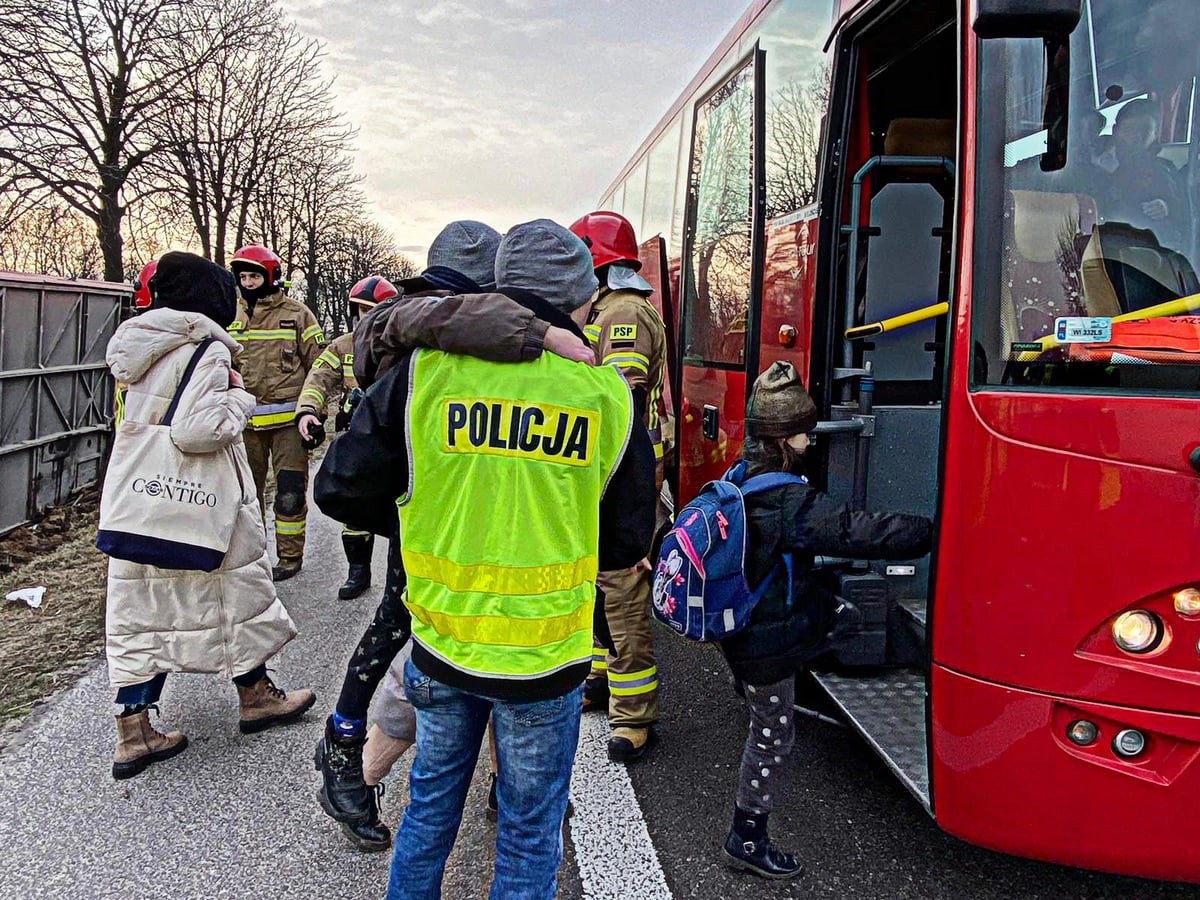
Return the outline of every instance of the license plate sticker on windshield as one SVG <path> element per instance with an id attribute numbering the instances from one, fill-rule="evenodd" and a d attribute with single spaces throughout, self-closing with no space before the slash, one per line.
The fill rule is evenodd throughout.
<path id="1" fill-rule="evenodd" d="M 1060 343 L 1111 343 L 1112 331 L 1112 319 L 1105 317 L 1061 317 L 1056 319 L 1055 332 L 1056 340 Z"/>

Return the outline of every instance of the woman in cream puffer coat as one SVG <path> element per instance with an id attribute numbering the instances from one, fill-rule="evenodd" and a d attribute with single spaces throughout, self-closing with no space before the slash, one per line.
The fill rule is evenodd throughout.
<path id="1" fill-rule="evenodd" d="M 274 591 L 261 511 L 241 436 L 256 398 L 244 390 L 231 362 L 241 348 L 224 330 L 235 314 L 233 278 L 228 272 L 193 254 L 169 253 L 161 259 L 150 286 L 154 301 L 150 310 L 122 324 L 108 345 L 106 359 L 115 378 L 126 385 L 123 421 L 154 424 L 162 420 L 197 344 L 212 337 L 183 394 L 171 428 L 171 439 L 182 453 L 202 455 L 214 467 L 235 465 L 243 490 L 230 544 L 222 565 L 213 572 L 165 569 L 112 558 L 109 565 L 106 625 L 106 649 L 110 678 L 123 711 L 117 716 L 118 739 L 113 765 L 114 778 L 133 777 L 152 763 L 175 756 L 187 746 L 187 737 L 177 732 L 161 734 L 149 724 L 148 708 L 157 702 L 168 672 L 218 673 L 233 679 L 239 692 L 241 731 L 251 733 L 296 719 L 315 702 L 311 690 L 281 691 L 271 681 L 264 664 L 296 635 L 296 627 Z M 137 440 L 137 432 L 118 433 L 118 440 Z"/>

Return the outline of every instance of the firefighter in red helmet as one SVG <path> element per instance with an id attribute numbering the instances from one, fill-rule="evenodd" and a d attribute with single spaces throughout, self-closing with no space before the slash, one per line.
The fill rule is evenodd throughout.
<path id="1" fill-rule="evenodd" d="M 272 571 L 276 582 L 298 574 L 303 561 L 307 508 L 308 454 L 294 425 L 298 400 L 308 374 L 324 346 L 324 334 L 308 306 L 285 295 L 280 257 L 264 246 L 255 244 L 238 249 L 229 265 L 239 283 L 238 315 L 228 330 L 244 349 L 237 362 L 247 388 L 257 399 L 244 439 L 260 501 L 263 505 L 269 472 L 273 467 L 277 481 L 274 508 L 278 563 Z"/>
<path id="2" fill-rule="evenodd" d="M 399 295 L 397 289 L 386 279 L 377 274 L 358 281 L 351 289 L 348 298 L 348 315 L 350 330 L 330 343 L 316 359 L 299 395 L 296 423 L 300 435 L 306 447 L 315 448 L 324 438 L 325 409 L 329 401 L 339 396 L 338 411 L 335 418 L 335 432 L 341 432 L 347 428 L 357 400 L 361 395 L 354 373 L 353 332 L 360 318 L 377 305 Z M 347 580 L 338 591 L 338 598 L 347 600 L 359 597 L 370 587 L 373 535 L 369 532 L 353 530 L 347 526 L 342 530 L 342 541 L 349 567 Z"/>
<path id="3" fill-rule="evenodd" d="M 654 441 L 657 465 L 656 489 L 661 489 L 663 444 L 660 410 L 665 368 L 665 326 L 649 299 L 653 288 L 636 273 L 641 267 L 634 228 L 624 217 L 614 212 L 599 211 L 583 216 L 570 229 L 589 246 L 600 288 L 584 329 L 602 365 L 613 365 L 628 381 L 637 408 Z M 594 646 L 592 671 L 585 685 L 584 710 L 607 709 L 613 732 L 608 744 L 609 757 L 615 762 L 631 762 L 644 756 L 657 740 L 653 727 L 658 718 L 658 681 L 649 618 L 650 572 L 641 566 L 629 570 L 599 573 L 598 586 L 604 593 L 606 618 L 616 652 L 607 652 L 597 639 Z"/>
<path id="4" fill-rule="evenodd" d="M 150 288 L 150 281 L 153 277 L 158 267 L 158 260 L 152 260 L 143 267 L 134 284 L 134 292 L 133 297 L 135 310 L 141 311 L 150 307 L 152 303 L 152 294 Z"/>

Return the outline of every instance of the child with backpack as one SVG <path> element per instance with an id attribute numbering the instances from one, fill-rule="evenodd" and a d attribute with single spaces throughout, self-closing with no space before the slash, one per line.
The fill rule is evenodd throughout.
<path id="1" fill-rule="evenodd" d="M 755 381 L 747 409 L 746 436 L 741 459 L 709 497 L 728 496 L 733 484 L 741 495 L 734 507 L 703 507 L 707 490 L 678 516 L 676 528 L 664 543 L 654 598 L 657 616 L 688 636 L 704 640 L 716 639 L 751 708 L 750 731 L 743 749 L 732 826 L 723 847 L 729 865 L 767 878 L 780 879 L 799 876 L 804 869 L 792 854 L 781 851 L 767 835 L 778 769 L 793 747 L 795 677 L 811 659 L 829 650 L 829 634 L 857 613 L 816 578 L 811 568 L 815 555 L 864 559 L 909 559 L 925 555 L 931 548 L 932 522 L 921 516 L 857 512 L 810 487 L 797 473 L 819 415 L 791 363 L 777 362 Z M 742 589 L 723 593 L 729 600 L 724 611 L 704 597 L 706 620 L 703 637 L 677 617 L 681 604 L 696 605 L 696 593 L 709 594 L 720 571 L 740 554 L 717 554 L 721 539 L 740 540 L 744 529 L 744 567 L 735 574 Z"/>

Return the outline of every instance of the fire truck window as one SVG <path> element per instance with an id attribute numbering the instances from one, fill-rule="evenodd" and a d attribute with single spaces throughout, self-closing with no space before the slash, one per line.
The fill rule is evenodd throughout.
<path id="1" fill-rule="evenodd" d="M 1042 171 L 1041 158 L 1048 144 L 1041 118 L 1046 59 L 1040 40 L 984 41 L 981 46 L 977 245 L 973 321 L 975 382 L 1032 388 L 1152 391 L 1200 390 L 1200 281 L 1197 277 L 1200 165 L 1195 124 L 1200 53 L 1200 5 L 1191 0 L 1150 0 L 1138 4 L 1109 0 L 1084 0 L 1082 21 L 1071 38 L 1071 89 L 1067 165 L 1059 171 Z M 1002 101 L 1005 115 L 993 114 Z"/>
<path id="2" fill-rule="evenodd" d="M 686 361 L 738 365 L 745 363 L 747 318 L 751 294 L 752 213 L 752 152 L 753 68 L 748 64 L 697 108 L 689 190 L 691 240 L 686 261 L 685 284 L 686 321 L 685 353 Z"/>

